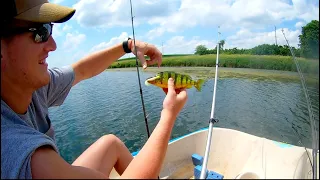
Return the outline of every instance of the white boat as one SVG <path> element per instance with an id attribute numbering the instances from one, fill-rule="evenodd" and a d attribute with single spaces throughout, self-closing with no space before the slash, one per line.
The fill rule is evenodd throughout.
<path id="1" fill-rule="evenodd" d="M 312 162 L 312 149 L 306 149 L 302 147 L 287 144 L 256 136 L 232 129 L 213 127 L 211 145 L 207 167 L 208 170 L 222 175 L 224 179 L 270 179 L 274 178 L 287 179 L 312 179 L 312 168 L 310 161 Z M 195 166 L 192 160 L 192 155 L 197 154 L 203 157 L 204 156 L 208 132 L 208 127 L 187 135 L 171 140 L 168 147 L 165 158 L 159 177 L 162 179 L 191 179 L 195 178 L 194 174 Z M 110 178 L 116 178 L 119 176 L 114 169 L 111 174 Z M 316 177 L 319 179 L 319 172 Z M 318 158 L 316 163 L 319 164 Z M 309 153 L 310 160 L 307 153 Z"/>

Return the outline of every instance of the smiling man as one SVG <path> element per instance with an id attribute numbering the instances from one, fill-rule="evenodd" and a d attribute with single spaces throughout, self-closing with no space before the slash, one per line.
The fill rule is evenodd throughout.
<path id="1" fill-rule="evenodd" d="M 72 164 L 67 163 L 60 155 L 54 139 L 54 131 L 48 113 L 49 107 L 62 105 L 71 88 L 81 81 L 97 75 L 104 71 L 108 66 L 126 53 L 136 52 L 144 68 L 155 63 L 161 64 L 161 53 L 152 45 L 137 40 L 134 47 L 131 39 L 107 49 L 102 50 L 86 57 L 71 65 L 61 68 L 48 69 L 48 63 L 46 59 L 51 51 L 56 51 L 57 45 L 52 37 L 53 23 L 62 23 L 70 19 L 76 13 L 74 9 L 50 3 L 45 0 L 1 0 L 1 7 L 1 128 L 1 178 L 20 178 L 24 179 L 39 178 L 108 178 L 113 167 L 124 178 L 157 178 L 166 152 L 171 132 L 176 118 L 187 100 L 187 95 L 185 89 L 178 94 L 174 90 L 174 84 L 172 79 L 168 80 L 169 87 L 167 95 L 163 102 L 163 107 L 160 120 L 150 137 L 137 156 L 134 159 L 122 141 L 113 135 L 104 135 L 83 152 Z M 145 61 L 144 55 L 150 56 L 151 60 Z"/>

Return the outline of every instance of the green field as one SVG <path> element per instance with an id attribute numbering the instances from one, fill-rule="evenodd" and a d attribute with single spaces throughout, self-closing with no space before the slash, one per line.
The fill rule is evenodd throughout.
<path id="1" fill-rule="evenodd" d="M 297 72 L 296 67 L 293 60 L 291 56 L 260 55 L 246 55 L 234 54 L 230 55 L 224 54 L 219 54 L 219 67 L 239 68 L 243 68 L 264 69 L 273 70 L 292 71 Z M 164 55 L 161 67 L 211 67 L 215 66 L 216 60 L 216 54 L 210 54 L 208 55 Z M 297 58 L 302 72 L 310 74 L 319 74 L 319 60 L 311 60 L 303 58 Z M 121 68 L 136 67 L 135 57 L 126 59 L 119 60 L 113 63 L 109 68 Z M 139 60 L 139 67 L 141 66 Z"/>
<path id="2" fill-rule="evenodd" d="M 168 54 L 166 55 L 162 55 L 163 58 L 172 57 L 177 56 L 181 57 L 182 56 L 189 56 L 193 54 Z M 127 58 L 119 59 L 118 61 L 133 60 L 135 60 L 135 57 L 129 57 L 131 58 Z"/>

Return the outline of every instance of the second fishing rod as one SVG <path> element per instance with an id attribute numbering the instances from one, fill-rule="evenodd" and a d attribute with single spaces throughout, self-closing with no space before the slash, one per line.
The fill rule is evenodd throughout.
<path id="1" fill-rule="evenodd" d="M 218 122 L 218 120 L 214 118 L 215 103 L 216 91 L 217 82 L 218 76 L 219 51 L 220 41 L 219 43 L 220 35 L 220 30 L 219 32 L 220 27 L 218 27 L 218 35 L 217 50 L 216 63 L 214 87 L 213 95 L 212 104 L 211 114 L 209 122 L 208 134 L 206 146 L 204 159 L 203 162 L 200 177 L 200 179 L 205 179 L 206 177 L 206 172 L 209 155 L 211 143 L 213 126 L 214 123 Z"/>

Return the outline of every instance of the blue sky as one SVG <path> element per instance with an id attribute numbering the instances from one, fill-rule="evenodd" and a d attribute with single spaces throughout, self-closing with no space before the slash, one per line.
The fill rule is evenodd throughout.
<path id="1" fill-rule="evenodd" d="M 301 27 L 312 20 L 319 20 L 319 1 L 315 0 L 132 0 L 133 5 L 134 25 L 136 39 L 151 43 L 158 47 L 165 54 L 185 54 L 194 53 L 195 47 L 201 44 L 205 45 L 209 48 L 214 48 L 217 42 L 218 36 L 217 34 L 219 25 L 221 34 L 220 39 L 225 39 L 225 48 L 251 48 L 262 43 L 271 44 L 275 43 L 275 26 L 277 27 L 277 44 L 286 44 L 280 29 L 283 29 L 286 36 L 292 46 L 298 47 L 299 40 L 298 37 L 301 33 Z M 57 50 L 50 53 L 47 61 L 50 67 L 59 67 L 71 64 L 79 60 L 83 57 L 101 49 L 107 48 L 124 40 L 128 37 L 132 37 L 130 6 L 130 0 L 51 0 L 50 2 L 75 8 L 76 12 L 72 19 L 65 23 L 54 25 L 53 36 L 57 44 Z M 122 57 L 132 57 L 132 53 Z"/>

